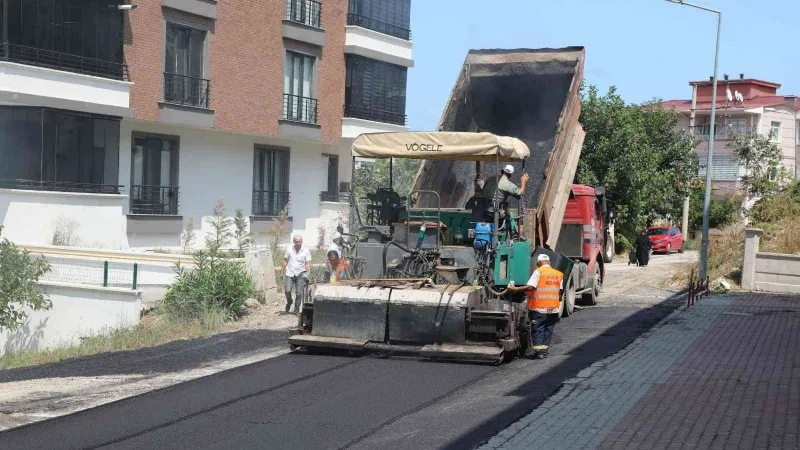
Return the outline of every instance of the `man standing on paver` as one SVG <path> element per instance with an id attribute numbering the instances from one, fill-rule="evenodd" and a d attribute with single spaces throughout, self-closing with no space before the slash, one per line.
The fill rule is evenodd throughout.
<path id="1" fill-rule="evenodd" d="M 281 272 L 283 272 L 285 277 L 284 289 L 287 302 L 284 312 L 289 313 L 292 302 L 292 289 L 294 286 L 295 292 L 294 313 L 298 314 L 308 280 L 308 276 L 311 268 L 311 255 L 309 250 L 302 245 L 303 241 L 302 236 L 296 235 L 293 238 L 293 245 L 286 250 L 281 268 Z"/>
<path id="2" fill-rule="evenodd" d="M 533 273 L 526 285 L 516 287 L 512 280 L 507 289 L 512 292 L 520 292 L 527 291 L 527 305 L 532 329 L 534 358 L 540 359 L 547 358 L 555 324 L 559 318 L 561 296 L 563 289 L 563 274 L 550 266 L 549 256 L 541 253 L 537 258 L 537 268 Z"/>

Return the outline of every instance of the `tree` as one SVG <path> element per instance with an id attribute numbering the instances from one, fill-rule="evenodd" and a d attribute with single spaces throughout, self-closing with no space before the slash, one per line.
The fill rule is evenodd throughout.
<path id="1" fill-rule="evenodd" d="M 728 195 L 720 199 L 712 199 L 710 204 L 709 213 L 709 228 L 720 228 L 739 220 L 739 209 L 740 201 L 738 201 L 736 196 Z M 702 225 L 704 205 L 705 184 L 704 180 L 698 178 L 692 183 L 690 195 L 689 228 L 696 230 L 701 229 Z"/>
<path id="2" fill-rule="evenodd" d="M 239 258 L 242 258 L 249 247 L 251 242 L 251 234 L 247 230 L 247 220 L 244 216 L 241 208 L 238 208 L 235 213 L 234 222 L 235 228 L 234 237 L 237 247 L 237 254 Z"/>
<path id="3" fill-rule="evenodd" d="M 356 170 L 355 177 L 355 184 L 353 188 L 354 195 L 359 199 L 381 187 L 389 187 L 389 159 L 380 159 L 370 163 L 363 164 Z M 407 196 L 410 192 L 421 163 L 419 160 L 400 158 L 394 158 L 392 165 L 392 180 L 393 189 L 401 196 Z"/>
<path id="4" fill-rule="evenodd" d="M 618 94 L 615 87 L 611 87 L 605 96 L 600 96 L 595 85 L 582 90 L 582 110 L 580 120 L 586 132 L 585 139 L 576 177 L 578 183 L 606 187 L 617 208 L 616 231 L 631 239 L 657 218 L 678 219 L 681 215 L 683 201 L 688 194 L 691 182 L 698 172 L 697 158 L 693 150 L 695 143 L 692 137 L 676 130 L 679 117 L 677 112 L 664 110 L 657 99 L 642 105 L 626 104 Z"/>
<path id="5" fill-rule="evenodd" d="M 233 220 L 225 216 L 225 207 L 223 199 L 219 199 L 212 210 L 212 216 L 207 219 L 207 223 L 211 226 L 212 230 L 206 237 L 206 246 L 208 251 L 212 254 L 216 254 L 230 242 L 234 235 L 232 231 L 233 224 Z"/>
<path id="6" fill-rule="evenodd" d="M 741 165 L 746 170 L 740 181 L 745 195 L 743 206 L 747 198 L 764 197 L 770 196 L 778 192 L 788 181 L 790 177 L 788 172 L 782 164 L 783 155 L 779 145 L 772 141 L 773 135 L 764 136 L 752 131 L 751 132 L 734 136 L 734 143 L 730 147 Z"/>
<path id="7" fill-rule="evenodd" d="M 181 239 L 182 253 L 185 255 L 194 243 L 196 237 L 194 229 L 195 224 L 194 217 L 190 216 L 187 222 L 186 228 L 182 231 L 181 235 Z"/>
<path id="8" fill-rule="evenodd" d="M 44 258 L 37 258 L 30 255 L 27 251 L 20 249 L 4 237 L 0 243 L 0 329 L 14 330 L 23 324 L 28 315 L 28 310 L 38 311 L 51 309 L 52 305 L 51 301 L 37 287 L 38 279 L 50 271 L 50 266 Z M 4 227 L 0 225 L 0 236 Z"/>

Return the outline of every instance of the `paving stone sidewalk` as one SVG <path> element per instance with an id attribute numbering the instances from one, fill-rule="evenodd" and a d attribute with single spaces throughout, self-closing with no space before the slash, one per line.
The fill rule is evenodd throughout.
<path id="1" fill-rule="evenodd" d="M 538 448 L 561 449 L 686 449 L 798 449 L 800 421 L 800 297 L 763 294 L 731 294 L 703 299 L 690 308 L 677 311 L 616 355 L 594 364 L 566 382 L 562 389 L 529 414 L 488 441 L 481 449 L 519 449 Z"/>

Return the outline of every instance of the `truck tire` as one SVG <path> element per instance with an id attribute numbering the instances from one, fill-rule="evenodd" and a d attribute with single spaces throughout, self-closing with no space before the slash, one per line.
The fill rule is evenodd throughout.
<path id="1" fill-rule="evenodd" d="M 576 297 L 574 283 L 574 281 L 570 280 L 569 288 L 564 292 L 563 297 L 564 297 L 561 303 L 561 317 L 567 317 L 571 316 L 574 312 Z"/>
<path id="2" fill-rule="evenodd" d="M 587 292 L 583 294 L 582 299 L 585 305 L 593 306 L 597 305 L 600 292 L 602 288 L 602 277 L 599 263 L 595 262 L 595 273 L 591 281 L 591 289 Z"/>
<path id="3" fill-rule="evenodd" d="M 685 252 L 685 242 L 682 242 L 681 245 L 680 249 L 677 252 L 681 254 Z"/>
<path id="4" fill-rule="evenodd" d="M 613 236 L 608 236 L 605 247 L 603 255 L 603 261 L 606 263 L 612 263 L 615 251 L 615 244 Z"/>

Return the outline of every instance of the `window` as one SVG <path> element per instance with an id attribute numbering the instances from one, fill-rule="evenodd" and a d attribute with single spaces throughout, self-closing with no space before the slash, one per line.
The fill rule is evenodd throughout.
<path id="1" fill-rule="evenodd" d="M 166 51 L 164 89 L 164 100 L 167 102 L 208 108 L 209 92 L 209 82 L 204 77 L 204 52 L 206 31 L 195 29 L 168 22 L 166 36 Z"/>
<path id="2" fill-rule="evenodd" d="M 320 28 L 321 3 L 319 1 L 309 0 L 287 0 L 286 11 L 286 19 L 316 28 Z"/>
<path id="3" fill-rule="evenodd" d="M 733 135 L 740 134 L 744 134 L 747 132 L 746 125 L 746 119 L 727 119 L 727 129 L 728 139 L 733 138 Z"/>
<path id="4" fill-rule="evenodd" d="M 741 176 L 741 168 L 737 158 L 733 156 L 713 156 L 712 180 L 725 181 L 735 181 Z M 698 174 L 701 177 L 705 177 L 707 162 L 707 154 L 701 154 L 699 157 L 699 162 L 700 168 Z"/>
<path id="5" fill-rule="evenodd" d="M 289 204 L 289 150 L 283 149 L 257 146 L 255 150 L 253 208 L 253 215 L 275 216 Z"/>
<path id="6" fill-rule="evenodd" d="M 5 0 L 5 11 L 0 16 L 0 30 L 6 30 L 8 43 L 6 58 L 14 62 L 110 78 L 121 79 L 125 76 L 122 41 L 124 13 L 108 6 L 122 3 L 118 0 L 107 1 L 91 0 Z"/>
<path id="7" fill-rule="evenodd" d="M 0 182 L 4 187 L 61 191 L 105 192 L 118 193 L 119 120 L 110 118 L 38 108 L 0 106 L 0 162 Z"/>
<path id="8" fill-rule="evenodd" d="M 346 55 L 345 116 L 401 125 L 405 125 L 406 90 L 407 80 L 407 68 L 354 55 Z"/>
<path id="9" fill-rule="evenodd" d="M 348 24 L 359 26 L 407 40 L 410 39 L 410 0 L 350 0 L 348 11 Z"/>
<path id="10" fill-rule="evenodd" d="M 134 134 L 132 153 L 131 214 L 155 214 L 178 215 L 178 210 L 178 138 Z"/>
<path id="11" fill-rule="evenodd" d="M 327 171 L 327 177 L 326 190 L 321 193 L 321 199 L 324 201 L 329 201 L 334 202 L 339 201 L 338 171 L 339 169 L 339 160 L 338 156 L 332 155 L 322 155 L 326 159 Z"/>
<path id="12" fill-rule="evenodd" d="M 314 98 L 314 69 L 315 57 L 287 51 L 285 56 L 284 73 L 284 98 L 283 119 L 308 123 L 317 123 L 317 102 Z"/>
<path id="13" fill-rule="evenodd" d="M 777 121 L 772 121 L 770 127 L 770 133 L 771 141 L 778 143 L 781 141 L 781 122 Z"/>

